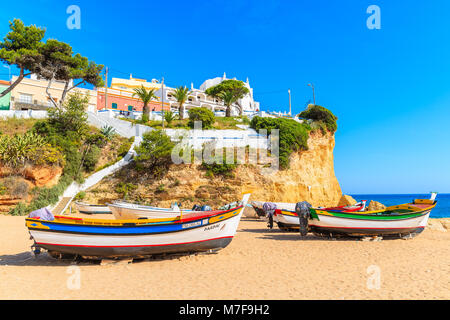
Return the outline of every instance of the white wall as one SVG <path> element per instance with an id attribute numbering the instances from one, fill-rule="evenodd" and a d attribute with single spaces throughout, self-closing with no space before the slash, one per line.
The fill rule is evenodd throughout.
<path id="1" fill-rule="evenodd" d="M 47 118 L 48 114 L 47 115 L 47 111 L 39 110 L 26 110 L 22 111 L 16 110 L 0 110 L 0 118 L 4 118 L 3 119 L 16 117 L 17 118 L 23 118 L 27 119 L 29 118 L 42 119 Z"/>
<path id="2" fill-rule="evenodd" d="M 173 141 L 177 141 L 182 137 L 184 137 L 185 141 L 196 149 L 200 149 L 204 143 L 216 142 L 216 147 L 220 148 L 223 147 L 241 147 L 250 146 L 251 148 L 266 149 L 268 145 L 267 138 L 252 129 L 242 130 L 195 130 L 173 129 L 165 129 L 166 133 Z"/>

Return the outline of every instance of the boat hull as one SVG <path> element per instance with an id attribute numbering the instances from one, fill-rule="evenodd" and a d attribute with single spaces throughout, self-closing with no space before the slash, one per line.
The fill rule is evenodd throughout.
<path id="1" fill-rule="evenodd" d="M 60 245 L 46 245 L 45 247 L 48 251 L 72 255 L 80 255 L 87 258 L 92 257 L 118 258 L 137 257 L 145 257 L 153 255 L 162 254 L 184 253 L 193 252 L 203 252 L 213 250 L 219 250 L 224 248 L 230 244 L 232 240 L 232 237 L 226 238 L 208 240 L 191 243 L 175 244 L 169 246 L 167 245 L 162 248 L 158 246 L 153 247 L 149 246 L 131 247 L 69 247 L 62 250 Z"/>
<path id="2" fill-rule="evenodd" d="M 309 220 L 309 225 L 311 232 L 322 234 L 330 234 L 354 236 L 375 236 L 377 235 L 386 236 L 390 235 L 395 236 L 401 236 L 413 233 L 418 233 L 424 230 L 428 220 L 430 212 L 418 216 L 406 219 L 390 220 L 372 220 L 360 219 L 346 218 L 323 215 L 318 215 L 320 220 L 316 219 Z"/>
<path id="3" fill-rule="evenodd" d="M 311 215 L 308 221 L 308 231 L 321 235 L 340 235 L 361 237 L 362 236 L 401 236 L 417 234 L 423 231 L 427 224 L 430 213 L 436 204 L 427 204 L 413 203 L 389 207 L 385 210 L 362 213 L 350 212 L 344 212 L 320 209 L 310 209 Z M 276 221 L 281 229 L 299 229 L 300 222 L 296 213 L 291 211 L 283 210 L 277 210 L 274 217 L 274 221 Z"/>
<path id="4" fill-rule="evenodd" d="M 285 214 L 285 211 L 281 211 L 275 215 L 274 216 L 274 222 L 276 222 L 280 229 L 286 230 L 287 229 L 299 229 L 299 219 L 297 215 L 293 212 L 288 212 L 291 214 Z"/>
<path id="5" fill-rule="evenodd" d="M 128 257 L 137 257 L 168 253 L 196 252 L 221 249 L 226 247 L 231 241 L 235 234 L 248 197 L 246 196 L 243 206 L 223 211 L 213 211 L 207 214 L 200 212 L 195 212 L 184 215 L 183 219 L 141 220 L 112 220 L 86 219 L 56 216 L 54 221 L 49 221 L 32 218 L 26 218 L 26 224 L 37 247 L 45 249 L 52 253 L 79 255 L 89 257 L 119 258 Z"/>

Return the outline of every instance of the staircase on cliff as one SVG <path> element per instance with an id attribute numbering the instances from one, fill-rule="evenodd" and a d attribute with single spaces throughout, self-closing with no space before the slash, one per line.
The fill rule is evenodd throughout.
<path id="1" fill-rule="evenodd" d="M 58 203 L 56 207 L 52 210 L 52 213 L 55 215 L 61 215 L 66 210 L 73 198 L 74 197 L 63 197 Z"/>

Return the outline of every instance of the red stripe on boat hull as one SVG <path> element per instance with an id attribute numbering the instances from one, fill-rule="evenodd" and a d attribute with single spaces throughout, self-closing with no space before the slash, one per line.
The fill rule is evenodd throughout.
<path id="1" fill-rule="evenodd" d="M 131 246 L 87 246 L 63 245 L 38 243 L 38 246 L 49 251 L 65 254 L 74 255 L 78 255 L 88 257 L 115 258 L 151 256 L 157 254 L 164 254 L 194 252 L 201 252 L 213 250 L 223 249 L 231 243 L 233 236 L 225 237 L 185 243 L 157 245 Z"/>

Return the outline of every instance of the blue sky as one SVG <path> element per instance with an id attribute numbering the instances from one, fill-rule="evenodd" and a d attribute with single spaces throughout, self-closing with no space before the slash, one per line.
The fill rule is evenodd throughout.
<path id="1" fill-rule="evenodd" d="M 8 21 L 16 17 L 27 23 L 47 27 L 46 36 L 70 43 L 77 52 L 109 67 L 113 77 L 135 76 L 148 79 L 164 77 L 169 86 L 188 85 L 192 82 L 197 88 L 204 80 L 224 74 L 244 80 L 249 77 L 255 96 L 264 110 L 288 110 L 288 87 L 292 92 L 293 112 L 301 112 L 312 96 L 308 83 L 313 82 L 316 88 L 316 103 L 331 109 L 339 117 L 335 153 L 335 171 L 344 193 L 419 193 L 432 191 L 450 192 L 450 50 L 450 0 L 420 1 L 343 0 L 287 1 L 119 1 L 16 1 L 8 3 L 0 12 L 0 37 L 8 32 Z M 66 8 L 73 3 L 81 8 L 81 30 L 68 30 Z M 369 30 L 366 25 L 368 6 L 375 4 L 381 8 L 381 30 Z M 0 67 L 0 78 L 7 79 L 8 70 Z"/>

